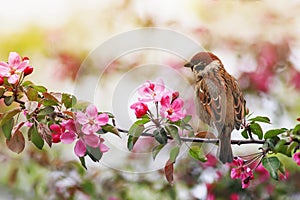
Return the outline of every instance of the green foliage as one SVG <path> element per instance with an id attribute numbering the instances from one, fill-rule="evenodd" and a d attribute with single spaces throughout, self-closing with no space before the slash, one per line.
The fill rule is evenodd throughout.
<path id="1" fill-rule="evenodd" d="M 168 140 L 168 137 L 166 132 L 164 128 L 159 128 L 153 131 L 153 135 L 156 140 L 157 141 L 161 144 L 167 144 Z"/>
<path id="2" fill-rule="evenodd" d="M 262 159 L 262 164 L 268 171 L 270 175 L 273 179 L 278 180 L 279 178 L 278 172 L 281 171 L 283 171 L 282 164 L 277 157 L 273 156 L 271 157 L 266 157 Z"/>
<path id="3" fill-rule="evenodd" d="M 102 157 L 103 154 L 100 150 L 100 148 L 94 148 L 87 145 L 86 146 L 87 155 L 95 162 L 99 162 Z"/>
<path id="4" fill-rule="evenodd" d="M 10 140 L 11 134 L 14 124 L 14 119 L 12 118 L 10 119 L 5 123 L 1 126 L 3 127 L 1 127 L 5 137 L 6 137 L 7 140 Z"/>
<path id="5" fill-rule="evenodd" d="M 28 133 L 28 137 L 31 142 L 39 149 L 42 149 L 44 145 L 44 141 L 41 136 L 38 132 L 38 130 L 35 124 L 29 128 Z"/>
<path id="6" fill-rule="evenodd" d="M 160 144 L 156 146 L 152 149 L 152 156 L 154 160 L 158 154 L 162 149 L 165 145 L 166 144 Z"/>
<path id="7" fill-rule="evenodd" d="M 275 129 L 269 130 L 265 133 L 264 138 L 265 139 L 271 138 L 279 135 L 280 134 L 281 134 L 287 131 L 287 130 L 286 128 L 282 128 L 280 129 Z"/>
<path id="8" fill-rule="evenodd" d="M 178 145 L 181 145 L 181 140 L 178 132 L 178 128 L 174 125 L 167 125 L 165 126 L 165 130 L 170 136 L 171 134 L 171 136 L 175 141 Z"/>
<path id="9" fill-rule="evenodd" d="M 261 126 L 257 123 L 251 123 L 250 126 L 251 132 L 256 135 L 257 135 L 259 139 L 262 139 L 263 137 L 263 132 Z"/>
<path id="10" fill-rule="evenodd" d="M 207 160 L 207 159 L 203 153 L 202 148 L 200 145 L 192 145 L 189 150 L 189 155 L 196 160 L 203 162 L 206 162 Z"/>

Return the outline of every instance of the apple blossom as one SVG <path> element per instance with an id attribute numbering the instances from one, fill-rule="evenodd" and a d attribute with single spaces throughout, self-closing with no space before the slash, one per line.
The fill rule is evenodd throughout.
<path id="1" fill-rule="evenodd" d="M 146 104 L 142 102 L 138 102 L 133 104 L 130 106 L 130 108 L 135 110 L 135 114 L 137 118 L 140 118 L 146 114 L 148 110 L 148 108 L 147 104 Z"/>
<path id="2" fill-rule="evenodd" d="M 293 155 L 293 159 L 297 164 L 298 165 L 300 166 L 300 151 L 298 152 L 297 152 Z"/>
<path id="3" fill-rule="evenodd" d="M 244 160 L 238 157 L 239 158 L 235 158 L 232 163 L 235 166 L 237 166 L 237 168 L 232 168 L 231 173 L 231 178 L 234 179 L 241 179 L 242 183 L 242 187 L 243 189 L 249 187 L 250 183 L 250 180 L 254 179 L 253 173 L 251 169 L 247 166 L 245 164 Z"/>
<path id="4" fill-rule="evenodd" d="M 14 52 L 10 52 L 8 60 L 8 62 L 0 62 L 0 76 L 9 78 L 8 79 L 8 83 L 13 84 L 17 83 L 19 79 L 20 74 L 28 67 L 29 62 L 28 58 L 26 58 L 22 60 L 18 53 Z"/>
<path id="5" fill-rule="evenodd" d="M 141 102 L 146 102 L 150 101 L 159 102 L 166 91 L 165 88 L 165 86 L 162 80 L 160 79 L 155 83 L 148 81 L 142 85 L 143 86 L 138 89 L 138 92 L 141 97 L 141 98 L 137 99 Z"/>
<path id="6" fill-rule="evenodd" d="M 181 98 L 177 98 L 173 101 L 172 102 L 172 97 L 169 95 L 167 94 L 162 97 L 160 102 L 162 107 L 161 108 L 160 112 L 161 116 L 167 118 L 171 121 L 174 122 L 183 119 L 185 116 L 185 110 L 183 110 L 183 105 L 184 103 L 182 99 Z"/>

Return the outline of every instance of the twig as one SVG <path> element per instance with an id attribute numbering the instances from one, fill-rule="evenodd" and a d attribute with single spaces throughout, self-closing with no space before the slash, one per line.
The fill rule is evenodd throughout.
<path id="1" fill-rule="evenodd" d="M 180 137 L 181 141 L 187 142 L 191 142 L 208 143 L 215 144 L 219 143 L 219 140 L 217 139 L 202 138 L 184 137 Z M 239 145 L 244 144 L 264 144 L 265 142 L 265 140 L 258 140 L 252 139 L 250 140 L 231 140 L 231 144 Z M 154 137 L 155 136 L 151 133 L 144 132 L 143 134 L 142 132 L 142 136 L 150 137 Z M 128 130 L 126 130 L 118 128 L 118 130 L 119 132 L 128 133 Z M 167 136 L 168 138 L 168 139 L 172 140 L 173 138 L 171 136 Z"/>

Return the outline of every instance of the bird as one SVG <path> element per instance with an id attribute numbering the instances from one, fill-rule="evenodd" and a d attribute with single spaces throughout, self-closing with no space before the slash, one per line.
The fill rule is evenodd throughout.
<path id="1" fill-rule="evenodd" d="M 211 52 L 197 52 L 191 59 L 190 61 L 183 66 L 190 68 L 194 74 L 195 78 L 195 86 L 194 91 L 196 112 L 201 121 L 215 128 L 218 133 L 218 151 L 217 156 L 222 163 L 231 163 L 233 160 L 233 155 L 231 145 L 231 134 L 234 129 L 239 130 L 245 116 L 246 104 L 243 94 L 236 79 L 227 72 L 219 58 Z"/>

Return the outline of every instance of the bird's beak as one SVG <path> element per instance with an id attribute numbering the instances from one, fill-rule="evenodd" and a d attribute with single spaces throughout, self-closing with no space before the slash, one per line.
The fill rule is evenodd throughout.
<path id="1" fill-rule="evenodd" d="M 191 68 L 192 66 L 193 65 L 189 62 L 185 64 L 184 67 Z"/>

